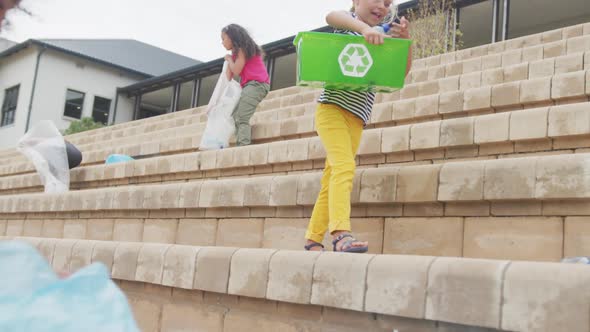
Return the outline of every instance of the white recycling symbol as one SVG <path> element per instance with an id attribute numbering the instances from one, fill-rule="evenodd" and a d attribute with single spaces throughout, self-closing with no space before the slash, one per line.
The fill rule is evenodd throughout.
<path id="1" fill-rule="evenodd" d="M 357 77 L 364 77 L 372 66 L 373 60 L 368 50 L 365 45 L 361 44 L 348 44 L 339 55 L 339 62 L 342 73 L 346 76 Z"/>

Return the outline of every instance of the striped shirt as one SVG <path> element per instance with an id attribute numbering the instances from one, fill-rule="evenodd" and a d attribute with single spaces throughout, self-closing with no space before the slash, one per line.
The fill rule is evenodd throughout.
<path id="1" fill-rule="evenodd" d="M 348 111 L 359 118 L 367 125 L 370 119 L 372 109 L 375 99 L 375 93 L 369 92 L 350 91 L 325 89 L 320 96 L 318 100 L 319 103 L 336 105 Z M 348 30 L 336 29 L 335 28 L 334 33 L 356 35 L 360 36 L 361 34 L 357 32 Z"/>

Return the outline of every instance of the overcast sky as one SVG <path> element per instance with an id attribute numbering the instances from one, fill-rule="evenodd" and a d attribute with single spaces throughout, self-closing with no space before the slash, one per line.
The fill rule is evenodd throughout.
<path id="1" fill-rule="evenodd" d="M 49 38 L 74 38 L 97 39 L 103 38 L 134 39 L 147 43 L 202 61 L 207 61 L 224 56 L 225 52 L 221 45 L 220 32 L 221 28 L 230 23 L 237 23 L 247 28 L 257 43 L 264 44 L 293 35 L 300 31 L 311 30 L 325 25 L 325 16 L 330 10 L 348 9 L 353 1 L 349 0 L 151 0 L 23 0 L 22 4 L 32 12 L 34 16 L 28 16 L 14 10 L 8 13 L 12 26 L 0 33 L 0 37 L 19 42 L 32 38 L 38 39 Z"/>
<path id="2" fill-rule="evenodd" d="M 28 16 L 14 10 L 8 13 L 12 26 L 2 31 L 0 36 L 20 43 L 30 38 L 40 39 L 47 38 L 73 38 L 98 39 L 103 38 L 134 39 L 203 61 L 207 61 L 224 56 L 225 52 L 221 45 L 220 32 L 221 28 L 230 23 L 237 23 L 247 28 L 257 43 L 264 44 L 293 35 L 298 32 L 317 28 L 325 25 L 324 17 L 331 10 L 350 8 L 351 0 L 300 0 L 296 1 L 282 0 L 101 0 L 23 0 L 22 4 L 32 12 L 34 16 Z"/>

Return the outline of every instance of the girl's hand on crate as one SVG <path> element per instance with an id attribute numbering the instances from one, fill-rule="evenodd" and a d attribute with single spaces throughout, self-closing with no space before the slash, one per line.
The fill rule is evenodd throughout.
<path id="1" fill-rule="evenodd" d="M 374 29 L 369 26 L 365 27 L 361 32 L 367 42 L 371 44 L 375 44 L 378 45 L 383 44 L 385 35 Z"/>

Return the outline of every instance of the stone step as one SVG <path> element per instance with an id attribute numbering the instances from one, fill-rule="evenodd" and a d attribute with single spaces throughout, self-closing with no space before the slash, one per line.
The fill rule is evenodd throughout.
<path id="1" fill-rule="evenodd" d="M 432 98 L 424 98 L 396 103 L 384 103 L 375 106 L 370 127 L 383 127 L 400 125 L 414 119 L 426 121 L 447 116 L 458 117 L 469 116 L 474 113 L 485 113 L 515 109 L 522 109 L 523 105 L 531 107 L 541 104 L 583 102 L 587 101 L 590 94 L 590 70 L 558 75 L 545 79 L 501 84 L 487 88 L 475 88 L 462 93 L 451 93 L 447 95 L 436 95 Z M 199 133 L 195 132 L 187 136 L 174 137 L 162 140 L 160 135 L 147 134 L 152 141 L 141 140 L 142 144 L 135 144 L 113 148 L 84 152 L 84 164 L 101 163 L 112 153 L 122 153 L 135 156 L 177 153 L 196 149 L 200 141 Z M 252 138 L 259 143 L 276 140 L 311 136 L 315 135 L 313 114 L 294 118 L 255 124 L 252 130 Z M 0 166 L 0 175 L 18 174 L 33 171 L 33 166 L 28 162 L 14 160 L 12 164 Z M 195 128 L 204 128 L 204 124 L 197 124 Z M 177 133 L 179 129 L 169 129 L 172 133 Z M 431 141 L 437 137 L 430 137 Z"/>
<path id="2" fill-rule="evenodd" d="M 360 169 L 356 171 L 355 186 L 352 197 L 353 203 L 367 204 L 394 203 L 428 203 L 457 201 L 544 200 L 590 198 L 590 182 L 576 180 L 586 175 L 587 165 L 590 161 L 590 154 L 576 154 L 459 162 L 433 165 L 401 166 Z M 63 194 L 46 194 L 40 193 L 6 196 L 0 196 L 0 211 L 10 213 L 33 212 L 62 212 L 86 210 L 111 210 L 183 208 L 212 208 L 268 206 L 298 206 L 313 205 L 319 189 L 320 172 L 287 175 L 280 175 L 212 180 L 198 180 L 190 182 L 105 188 L 67 192 Z"/>
<path id="3" fill-rule="evenodd" d="M 114 130 L 90 136 L 82 136 L 76 144 L 77 148 L 84 152 L 98 149 L 109 143 L 115 145 L 122 146 L 141 141 L 148 141 L 153 140 L 158 137 L 167 137 L 167 138 L 190 134 L 197 131 L 201 132 L 205 127 L 207 120 L 206 114 L 203 109 L 200 113 L 196 113 L 196 109 L 192 109 L 175 113 L 176 117 L 168 119 L 163 119 L 164 116 L 153 117 L 161 120 L 157 122 L 143 123 L 141 119 L 133 122 L 141 123 L 136 126 Z M 299 116 L 306 114 L 313 114 L 315 110 L 316 105 L 315 101 L 304 105 L 300 105 L 267 112 L 255 113 L 251 121 L 252 124 L 268 121 L 286 119 Z M 20 161 L 27 160 L 19 153 L 14 148 L 11 153 L 1 157 L 0 161 L 0 165 L 4 165 L 14 163 L 16 158 Z M 71 141 L 69 136 L 65 139 Z M 230 143 L 234 143 L 232 139 Z"/>
<path id="4" fill-rule="evenodd" d="M 459 91 L 502 83 L 506 83 L 523 80 L 540 78 L 588 69 L 590 65 L 590 44 L 589 49 L 584 52 L 562 55 L 534 61 L 526 61 L 505 67 L 491 68 L 480 70 L 476 66 L 473 71 L 468 70 L 465 74 L 458 70 L 448 77 L 433 77 L 429 79 L 424 79 L 424 82 L 407 84 L 402 90 L 389 94 L 377 94 L 377 102 L 392 100 L 403 100 L 440 93 Z M 267 111 L 301 104 L 309 101 L 305 93 L 287 96 L 280 99 L 266 99 L 259 105 L 259 111 Z"/>
<path id="5" fill-rule="evenodd" d="M 292 251 L 268 249 L 251 249 L 223 247 L 200 247 L 176 245 L 31 238 L 15 238 L 33 244 L 56 270 L 75 272 L 83 266 L 97 262 L 103 263 L 125 291 L 137 296 L 144 292 L 152 292 L 151 301 L 164 301 L 160 306 L 170 315 L 163 303 L 176 304 L 178 292 L 184 290 L 184 301 L 192 291 L 200 291 L 203 299 L 211 297 L 210 292 L 226 295 L 223 304 L 235 310 L 238 305 L 250 299 L 261 299 L 252 304 L 259 309 L 266 308 L 277 320 L 280 316 L 272 314 L 280 303 L 323 307 L 322 312 L 335 314 L 333 309 L 347 310 L 353 318 L 349 327 L 358 324 L 371 331 L 382 331 L 373 317 L 372 321 L 358 319 L 362 313 L 415 320 L 410 322 L 414 328 L 429 328 L 428 323 L 441 322 L 498 329 L 539 331 L 552 327 L 569 331 L 585 331 L 590 329 L 590 269 L 582 265 L 515 261 L 417 256 L 363 255 Z M 193 322 L 188 315 L 175 323 L 181 325 Z M 248 323 L 259 328 L 261 321 Z M 284 330 L 288 324 L 283 323 L 278 330 Z M 315 318 L 314 324 L 326 324 Z M 234 306 L 227 302 L 234 300 Z M 132 297 L 132 305 L 137 305 Z"/>
<path id="6" fill-rule="evenodd" d="M 572 26 L 521 37 L 493 43 L 433 56 L 422 59 L 417 59 L 413 64 L 413 69 L 421 69 L 436 66 L 442 64 L 450 64 L 455 62 L 468 60 L 489 55 L 494 55 L 502 53 L 506 51 L 517 51 L 522 48 L 523 53 L 530 54 L 538 53 L 537 48 L 541 47 L 545 50 L 545 45 L 550 45 L 550 43 L 555 43 L 551 50 L 557 48 L 560 42 L 590 34 L 589 22 Z"/>
<path id="7" fill-rule="evenodd" d="M 162 123 L 166 124 L 161 129 L 169 128 L 171 123 L 172 125 L 177 118 L 191 117 L 191 115 L 202 114 L 205 110 L 206 106 L 184 110 L 178 112 L 165 114 L 155 117 L 131 121 L 82 132 L 65 136 L 65 139 L 78 146 L 96 141 L 102 141 L 110 139 L 113 137 L 122 137 L 126 134 L 130 133 L 136 133 L 139 127 L 145 127 L 141 129 L 144 130 L 153 126 L 158 126 Z M 4 156 L 11 157 L 20 156 L 20 153 L 14 148 L 10 148 L 2 151 L 2 159 L 0 162 L 4 161 Z"/>
<path id="8" fill-rule="evenodd" d="M 495 216 L 467 217 L 403 217 L 401 208 L 389 210 L 390 217 L 351 218 L 352 231 L 358 239 L 369 242 L 369 254 L 397 254 L 539 261 L 558 261 L 565 257 L 585 256 L 590 248 L 586 240 L 590 233 L 590 217 L 537 216 L 513 217 L 527 208 L 529 214 L 541 214 L 543 206 L 527 202 L 522 202 L 517 204 L 495 203 L 487 206 L 487 211 L 477 213 Z M 82 218 L 75 214 L 64 215 L 55 214 L 12 216 L 7 220 L 0 219 L 0 236 L 29 236 L 43 238 L 61 238 L 75 240 L 123 241 L 145 243 L 159 243 L 204 246 L 228 246 L 246 248 L 264 248 L 302 251 L 309 218 L 246 217 L 234 218 L 217 216 L 201 217 L 197 215 L 163 219 L 144 213 L 115 213 L 99 214 L 85 213 Z M 327 251 L 332 251 L 331 239 L 327 235 L 323 243 Z M 446 205 L 450 214 L 459 212 L 461 206 Z M 474 208 L 464 203 L 464 212 L 473 214 Z M 386 208 L 373 208 L 373 214 L 383 214 Z M 545 212 L 551 207 L 547 204 Z"/>
<path id="9" fill-rule="evenodd" d="M 582 255 L 588 247 L 583 240 L 590 231 L 586 218 L 574 218 L 589 215 L 590 185 L 585 180 L 590 154 L 568 155 L 450 163 L 442 165 L 388 167 L 357 170 L 352 198 L 353 227 L 360 236 L 370 239 L 375 253 L 412 253 L 538 260 L 556 260 L 573 253 Z M 158 185 L 142 185 L 77 191 L 64 194 L 31 194 L 0 197 L 0 217 L 7 235 L 64 236 L 76 228 L 80 237 L 86 236 L 86 228 L 93 239 L 108 239 L 128 236 L 135 241 L 178 243 L 180 238 L 198 239 L 210 245 L 226 245 L 255 246 L 298 248 L 319 189 L 321 173 L 281 176 L 267 176 Z M 119 219 L 136 219 L 129 225 L 119 224 Z"/>
<path id="10" fill-rule="evenodd" d="M 590 103 L 573 104 L 539 108 L 453 119 L 441 120 L 415 124 L 365 130 L 358 152 L 357 165 L 365 167 L 380 167 L 388 165 L 426 163 L 444 163 L 452 161 L 470 159 L 518 157 L 525 153 L 534 154 L 568 154 L 576 152 L 586 152 L 590 145 L 590 124 L 583 127 L 582 123 L 590 123 L 590 119 L 581 122 L 589 116 Z M 217 178 L 319 170 L 323 169 L 326 155 L 319 137 L 268 143 L 249 146 L 149 158 L 122 164 L 86 166 L 71 171 L 71 189 L 80 189 L 143 183 L 179 181 L 204 178 Z M 20 175 L 0 177 L 0 195 L 38 191 L 43 191 L 37 173 Z"/>
<path id="11" fill-rule="evenodd" d="M 476 111 L 499 110 L 529 105 L 542 104 L 549 105 L 573 98 L 583 98 L 590 94 L 585 91 L 587 78 L 582 66 L 573 66 L 571 71 L 530 79 L 525 75 L 514 75 L 509 78 L 500 76 L 496 79 L 491 79 L 483 83 L 479 77 L 470 83 L 461 82 L 460 88 L 458 80 L 445 87 L 439 86 L 428 91 L 424 91 L 415 97 L 395 100 L 400 97 L 394 94 L 380 98 L 375 105 L 377 124 L 381 117 L 392 114 L 381 114 L 391 107 L 398 112 L 389 120 L 401 123 L 416 122 L 425 117 L 441 116 L 447 116 L 465 111 Z M 263 112 L 257 112 L 252 119 L 253 125 L 275 121 L 286 121 L 300 116 L 313 114 L 315 110 L 314 98 L 302 105 L 281 106 L 274 110 Z M 195 126 L 184 131 L 194 132 L 203 131 L 206 117 L 202 115 L 198 118 L 191 116 L 167 121 L 173 127 L 167 126 L 165 130 L 155 131 L 162 134 L 154 137 L 173 137 L 183 135 L 177 128 L 188 125 Z M 136 140 L 144 141 L 154 139 L 153 130 L 163 127 L 152 126 L 141 131 L 141 127 L 133 131 L 127 130 L 114 137 L 121 146 Z M 82 151 L 96 149 L 104 146 L 104 139 L 100 143 L 86 144 L 79 147 Z M 165 121 L 159 125 L 166 125 Z M 138 132 L 144 133 L 138 136 Z"/>
<path id="12" fill-rule="evenodd" d="M 587 36 L 578 36 L 567 39 L 548 42 L 533 46 L 507 50 L 490 54 L 484 55 L 480 52 L 472 52 L 470 59 L 452 62 L 448 62 L 448 58 L 452 58 L 452 53 L 444 54 L 440 56 L 440 63 L 437 63 L 432 57 L 430 65 L 425 64 L 419 58 L 412 67 L 412 73 L 408 83 L 418 83 L 442 77 L 448 77 L 454 75 L 466 74 L 477 71 L 495 68 L 509 67 L 526 62 L 532 62 L 554 58 L 565 55 L 588 51 L 587 46 L 588 40 Z M 478 49 L 483 49 L 497 46 L 496 45 L 483 45 Z M 446 63 L 442 63 L 445 56 L 446 58 Z"/>
<path id="13" fill-rule="evenodd" d="M 393 102 L 394 108 L 402 108 L 400 116 L 393 120 L 412 120 L 413 116 L 408 113 L 408 106 L 415 108 L 416 117 L 437 115 L 442 108 L 441 114 L 449 114 L 461 111 L 461 105 L 465 104 L 465 110 L 474 111 L 489 109 L 497 109 L 534 103 L 552 103 L 560 100 L 581 97 L 585 96 L 582 59 L 582 55 L 574 57 L 575 63 L 560 69 L 555 69 L 552 63 L 538 75 L 528 75 L 528 64 L 523 65 L 521 69 L 514 69 L 514 73 L 495 73 L 487 77 L 479 75 L 472 76 L 465 79 L 440 82 L 428 82 L 432 86 L 408 95 L 401 99 L 400 94 L 381 95 L 376 105 Z M 290 102 L 272 109 L 265 112 L 257 112 L 252 120 L 253 124 L 275 120 L 281 120 L 312 113 L 315 107 L 313 102 L 317 96 L 305 100 L 303 105 Z M 121 143 L 121 137 L 131 138 L 138 132 L 143 132 L 138 129 L 128 130 L 116 135 Z M 207 118 L 201 115 L 198 120 L 193 117 L 185 117 L 186 123 L 205 122 Z M 184 124 L 173 119 L 167 121 L 179 126 Z M 480 100 L 486 95 L 490 100 L 489 105 Z M 144 130 L 149 132 L 158 127 L 153 126 Z M 95 144 L 87 147 L 91 149 L 101 145 Z M 149 138 L 153 137 L 148 134 L 141 138 Z M 538 100 L 539 97 L 546 97 L 546 100 Z M 573 57 L 567 56 L 565 61 Z M 169 133 L 175 135 L 174 130 Z"/>

